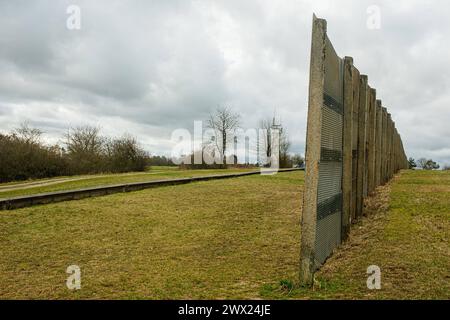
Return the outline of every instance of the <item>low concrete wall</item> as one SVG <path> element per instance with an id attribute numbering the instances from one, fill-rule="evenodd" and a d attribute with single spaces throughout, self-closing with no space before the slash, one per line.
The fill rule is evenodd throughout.
<path id="1" fill-rule="evenodd" d="M 186 184 L 194 182 L 224 179 L 234 178 L 260 174 L 260 171 L 220 175 L 214 175 L 166 180 L 162 180 L 124 184 L 104 186 L 82 189 L 47 193 L 10 198 L 4 199 L 0 199 L 0 210 L 10 210 L 38 205 L 88 198 L 108 195 L 116 193 L 120 193 L 136 191 L 146 189 L 166 186 Z M 302 169 L 280 169 L 279 172 L 286 172 L 299 171 Z"/>

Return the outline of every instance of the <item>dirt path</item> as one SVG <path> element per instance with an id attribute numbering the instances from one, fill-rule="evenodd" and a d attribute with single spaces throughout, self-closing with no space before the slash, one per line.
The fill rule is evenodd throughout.
<path id="1" fill-rule="evenodd" d="M 0 186 L 0 193 L 12 191 L 28 189 L 47 186 L 69 182 L 84 180 L 88 180 L 102 178 L 112 177 L 117 175 L 112 174 L 110 175 L 101 175 L 89 176 L 74 178 L 59 178 L 50 180 L 38 181 L 15 184 L 14 185 Z M 135 175 L 148 175 L 163 174 L 167 172 L 156 172 L 150 173 L 144 172 L 142 173 L 133 173 L 123 174 L 119 177 L 123 177 Z"/>
<path id="2" fill-rule="evenodd" d="M 57 179 L 49 181 L 37 182 L 32 182 L 20 184 L 9 186 L 4 186 L 0 187 L 0 193 L 5 192 L 27 189 L 45 186 L 53 185 L 62 183 L 67 182 L 77 181 L 80 180 L 92 179 L 94 178 L 90 178 L 86 177 L 87 178 L 65 178 Z"/>

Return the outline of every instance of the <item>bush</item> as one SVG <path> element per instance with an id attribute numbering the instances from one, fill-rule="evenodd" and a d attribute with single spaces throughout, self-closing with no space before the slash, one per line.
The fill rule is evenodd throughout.
<path id="1" fill-rule="evenodd" d="M 57 145 L 53 146 L 47 146 L 40 141 L 42 132 L 36 129 L 30 129 L 26 124 L 21 127 L 9 134 L 0 134 L 0 182 L 7 182 L 17 180 L 35 179 L 66 175 L 101 173 L 106 172 L 118 173 L 136 171 L 144 171 L 148 164 L 148 155 L 138 144 L 136 139 L 130 136 L 109 140 L 101 136 L 98 128 L 86 126 L 69 130 L 65 136 L 66 140 L 65 149 Z"/>
<path id="2" fill-rule="evenodd" d="M 417 168 L 417 164 L 415 160 L 415 159 L 410 157 L 408 161 L 409 167 L 409 169 L 413 169 Z"/>
<path id="3" fill-rule="evenodd" d="M 60 148 L 56 146 L 52 147 L 45 146 L 38 142 L 28 141 L 14 134 L 9 135 L 0 135 L 0 182 L 6 182 L 16 180 L 35 179 L 65 175 L 69 173 L 67 162 L 62 156 Z"/>
<path id="4" fill-rule="evenodd" d="M 220 160 L 215 158 L 215 153 L 207 149 L 203 149 L 182 158 L 181 160 L 180 169 L 196 170 L 209 169 L 227 169 L 229 165 L 225 164 L 217 163 L 215 160 Z M 195 163 L 195 158 L 201 159 L 201 163 Z M 231 160 L 235 160 L 234 158 Z"/>
<path id="5" fill-rule="evenodd" d="M 436 170 L 440 168 L 439 164 L 431 159 L 422 158 L 417 161 L 417 162 L 420 167 L 424 170 Z"/>
<path id="6" fill-rule="evenodd" d="M 71 169 L 73 174 L 83 174 L 109 172 L 118 173 L 137 171 L 144 171 L 148 164 L 148 155 L 138 144 L 136 139 L 130 136 L 126 136 L 116 139 L 108 139 L 100 135 L 100 130 L 96 127 L 85 126 L 70 129 L 66 135 L 67 156 L 69 160 Z"/>
<path id="7" fill-rule="evenodd" d="M 148 164 L 151 166 L 177 166 L 171 159 L 164 156 L 150 156 L 148 160 Z"/>
<path id="8" fill-rule="evenodd" d="M 70 168 L 72 174 L 87 174 L 104 172 L 108 171 L 107 165 L 105 161 L 104 147 L 106 140 L 100 136 L 100 129 L 96 127 L 86 126 L 81 126 L 83 127 L 70 128 L 65 136 L 65 143 L 67 152 L 66 155 L 69 162 Z"/>
<path id="9" fill-rule="evenodd" d="M 107 160 L 109 168 L 109 171 L 117 173 L 123 172 L 140 171 L 144 171 L 148 164 L 148 154 L 144 150 L 140 148 L 135 138 L 129 136 L 125 136 L 122 138 L 113 140 L 107 143 Z"/>

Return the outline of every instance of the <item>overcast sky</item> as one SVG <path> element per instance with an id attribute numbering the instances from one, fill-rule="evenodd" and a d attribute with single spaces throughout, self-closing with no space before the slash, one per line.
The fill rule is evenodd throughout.
<path id="1" fill-rule="evenodd" d="M 88 124 L 101 126 L 105 135 L 120 135 L 126 132 L 136 136 L 149 152 L 170 154 L 172 130 L 179 128 L 193 129 L 194 120 L 205 120 L 216 106 L 229 106 L 242 115 L 242 127 L 255 127 L 260 119 L 276 115 L 288 130 L 293 146 L 292 151 L 304 154 L 312 13 L 328 20 L 328 34 L 340 56 L 351 56 L 361 73 L 368 74 L 370 85 L 377 89 L 377 96 L 391 113 L 404 142 L 407 154 L 414 157 L 429 157 L 450 165 L 450 2 L 446 0 L 322 1 L 275 0 L 269 1 L 231 0 L 217 1 L 113 1 L 58 1 L 0 0 L 0 131 L 6 132 L 25 121 L 44 130 L 46 139 L 55 143 L 68 127 Z M 67 6 L 78 5 L 81 10 L 81 29 L 67 29 Z M 367 22 L 372 15 L 366 11 L 373 5 L 379 6 L 381 20 L 380 29 L 367 28 Z"/>

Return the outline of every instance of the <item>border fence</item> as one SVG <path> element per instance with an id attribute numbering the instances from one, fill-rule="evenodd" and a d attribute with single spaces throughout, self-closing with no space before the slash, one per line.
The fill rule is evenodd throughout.
<path id="1" fill-rule="evenodd" d="M 306 151 L 306 168 L 301 240 L 300 280 L 304 284 L 312 284 L 314 272 L 319 269 L 337 246 L 347 238 L 352 222 L 363 216 L 364 199 L 374 192 L 377 187 L 387 183 L 398 170 L 409 168 L 401 138 L 390 115 L 377 97 L 376 89 L 370 87 L 367 75 L 362 75 L 354 65 L 351 57 L 339 58 L 327 34 L 327 22 L 314 16 L 312 36 Z"/>

